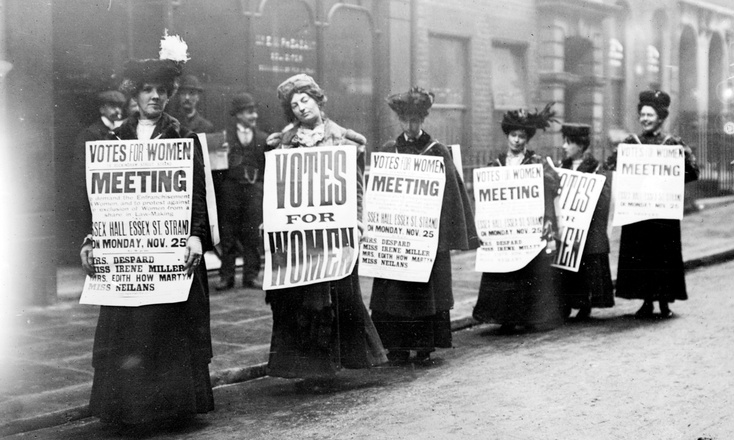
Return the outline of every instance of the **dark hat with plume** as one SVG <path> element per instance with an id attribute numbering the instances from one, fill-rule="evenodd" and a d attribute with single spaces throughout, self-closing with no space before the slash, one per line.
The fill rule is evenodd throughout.
<path id="1" fill-rule="evenodd" d="M 589 136 L 591 131 L 591 126 L 587 124 L 577 123 L 563 123 L 561 129 L 562 136 L 569 137 Z"/>
<path id="2" fill-rule="evenodd" d="M 537 129 L 545 130 L 550 127 L 550 122 L 559 122 L 552 117 L 556 114 L 551 108 L 556 102 L 552 102 L 547 104 L 542 111 L 529 112 L 524 109 L 509 111 L 504 114 L 501 124 L 501 128 L 506 135 L 515 130 L 525 130 L 529 139 L 533 137 Z"/>
<path id="3" fill-rule="evenodd" d="M 177 35 L 168 35 L 167 29 L 160 43 L 159 59 L 128 60 L 124 66 L 123 76 L 126 82 L 134 84 L 138 84 L 146 82 L 170 82 L 175 80 L 182 72 L 183 64 L 190 59 L 187 52 L 188 48 L 187 44 Z M 123 84 L 123 89 L 129 89 L 130 85 Z"/>
<path id="4" fill-rule="evenodd" d="M 409 117 L 416 116 L 422 118 L 427 117 L 434 102 L 434 94 L 419 87 L 412 87 L 408 92 L 400 93 L 389 96 L 386 100 L 390 108 L 400 117 Z"/>
<path id="5" fill-rule="evenodd" d="M 650 106 L 655 109 L 659 117 L 665 119 L 668 115 L 668 107 L 670 106 L 671 100 L 670 96 L 665 92 L 658 90 L 647 90 L 639 93 L 638 113 L 642 108 L 644 106 Z"/>
<path id="6" fill-rule="evenodd" d="M 97 94 L 97 100 L 100 105 L 108 104 L 120 106 L 123 106 L 126 102 L 125 96 L 121 92 L 114 90 L 107 90 Z"/>
<path id="7" fill-rule="evenodd" d="M 243 110 L 249 108 L 254 108 L 256 105 L 254 98 L 248 93 L 244 92 L 240 92 L 234 96 L 231 102 L 230 111 L 230 115 L 234 116 L 234 115 Z"/>

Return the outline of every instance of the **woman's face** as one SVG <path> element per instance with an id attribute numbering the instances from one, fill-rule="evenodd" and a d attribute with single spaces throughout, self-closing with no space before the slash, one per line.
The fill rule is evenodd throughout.
<path id="1" fill-rule="evenodd" d="M 527 144 L 528 138 L 526 131 L 521 129 L 513 130 L 508 134 L 508 148 L 512 153 L 517 154 L 523 152 Z"/>
<path id="2" fill-rule="evenodd" d="M 659 117 L 658 114 L 654 108 L 650 106 L 643 106 L 639 112 L 639 121 L 641 125 L 644 132 L 649 134 L 653 134 L 657 132 L 663 124 L 664 120 Z"/>
<path id="3" fill-rule="evenodd" d="M 144 83 L 143 86 L 137 94 L 136 99 L 139 109 L 140 114 L 142 119 L 156 119 L 162 114 L 169 99 L 167 87 L 162 83 Z"/>
<path id="4" fill-rule="evenodd" d="M 401 127 L 405 135 L 410 139 L 414 139 L 418 137 L 422 129 L 423 119 L 419 117 L 414 116 L 412 117 L 403 117 L 399 118 Z"/>
<path id="5" fill-rule="evenodd" d="M 321 110 L 317 102 L 309 95 L 305 93 L 295 93 L 291 99 L 291 108 L 295 116 L 302 124 L 313 127 L 321 123 Z"/>
<path id="6" fill-rule="evenodd" d="M 575 160 L 581 158 L 583 153 L 583 150 L 581 146 L 573 142 L 569 141 L 570 140 L 564 136 L 564 141 L 563 148 L 565 155 L 567 159 Z"/>

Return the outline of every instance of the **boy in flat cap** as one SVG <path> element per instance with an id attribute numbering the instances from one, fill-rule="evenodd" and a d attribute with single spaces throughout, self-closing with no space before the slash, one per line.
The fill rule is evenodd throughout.
<path id="1" fill-rule="evenodd" d="M 106 139 L 114 129 L 122 123 L 123 115 L 122 109 L 125 104 L 125 97 L 121 92 L 114 90 L 106 90 L 97 94 L 95 98 L 98 114 L 94 122 L 78 133 L 70 150 L 68 166 L 62 174 L 67 177 L 60 183 L 66 186 L 67 191 L 61 191 L 59 207 L 63 207 L 61 212 L 64 216 L 65 230 L 69 238 L 69 249 L 78 249 L 79 244 L 87 233 L 92 220 L 91 212 L 87 198 L 85 158 L 85 143 L 89 141 L 97 141 Z"/>

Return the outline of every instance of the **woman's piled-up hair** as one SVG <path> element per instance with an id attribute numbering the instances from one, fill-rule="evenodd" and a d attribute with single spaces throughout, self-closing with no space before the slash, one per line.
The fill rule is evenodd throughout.
<path id="1" fill-rule="evenodd" d="M 524 130 L 529 139 L 533 137 L 538 129 L 544 130 L 550 127 L 551 122 L 559 122 L 554 118 L 555 112 L 551 109 L 555 102 L 552 102 L 547 104 L 542 111 L 529 112 L 523 109 L 509 111 L 504 114 L 501 124 L 501 128 L 506 135 L 515 130 Z"/>

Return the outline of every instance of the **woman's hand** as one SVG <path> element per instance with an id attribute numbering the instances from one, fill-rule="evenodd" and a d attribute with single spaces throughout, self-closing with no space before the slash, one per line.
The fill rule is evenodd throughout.
<path id="1" fill-rule="evenodd" d="M 280 145 L 282 137 L 282 133 L 278 132 L 277 132 L 270 134 L 266 139 L 266 143 L 269 147 L 274 148 Z"/>
<path id="2" fill-rule="evenodd" d="M 200 238 L 196 236 L 189 236 L 187 242 L 184 257 L 185 263 L 184 268 L 189 276 L 196 270 L 203 257 L 203 250 Z"/>
<path id="3" fill-rule="evenodd" d="M 95 271 L 93 263 L 93 248 L 91 242 L 85 242 L 82 246 L 80 253 L 81 263 L 84 269 L 88 276 L 92 277 L 95 275 Z"/>
<path id="4" fill-rule="evenodd" d="M 552 220 L 545 220 L 543 227 L 542 233 L 542 237 L 547 240 L 553 240 L 556 238 Z"/>

